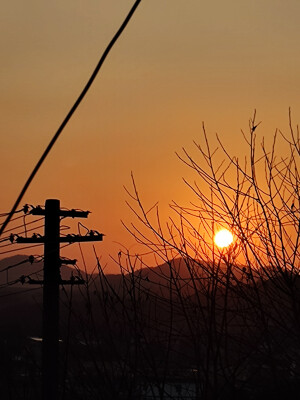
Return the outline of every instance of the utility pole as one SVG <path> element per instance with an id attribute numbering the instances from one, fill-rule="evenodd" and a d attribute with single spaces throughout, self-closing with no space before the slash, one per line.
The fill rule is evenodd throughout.
<path id="1" fill-rule="evenodd" d="M 44 243 L 44 278 L 42 281 L 30 280 L 29 283 L 38 284 L 43 284 L 43 324 L 42 333 L 43 337 L 42 346 L 42 382 L 43 400 L 59 400 L 59 297 L 59 286 L 61 283 L 66 284 L 83 284 L 84 280 L 78 280 L 62 281 L 60 273 L 60 268 L 63 263 L 73 264 L 77 260 L 63 261 L 60 258 L 60 243 L 65 242 L 71 243 L 78 242 L 102 241 L 104 236 L 96 231 L 90 231 L 86 236 L 76 235 L 68 235 L 60 238 L 60 217 L 87 218 L 89 213 L 88 211 L 68 210 L 60 210 L 60 201 L 56 199 L 48 199 L 45 203 L 45 209 L 39 206 L 32 209 L 29 213 L 33 215 L 45 215 L 45 220 L 44 237 L 34 234 L 31 238 L 17 236 L 16 243 Z"/>

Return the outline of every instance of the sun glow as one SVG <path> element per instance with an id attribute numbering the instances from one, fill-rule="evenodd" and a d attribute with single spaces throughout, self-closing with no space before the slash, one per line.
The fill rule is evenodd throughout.
<path id="1" fill-rule="evenodd" d="M 222 229 L 215 234 L 214 239 L 215 244 L 220 248 L 224 248 L 229 246 L 233 241 L 233 237 L 232 233 L 228 230 L 226 229 Z"/>

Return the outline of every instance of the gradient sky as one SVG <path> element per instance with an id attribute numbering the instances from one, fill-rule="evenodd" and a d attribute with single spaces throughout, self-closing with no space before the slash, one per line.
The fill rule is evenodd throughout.
<path id="1" fill-rule="evenodd" d="M 132 170 L 146 208 L 159 201 L 162 218 L 166 220 L 171 200 L 187 203 L 190 195 L 180 178 L 190 174 L 174 154 L 184 146 L 194 152 L 192 140 L 200 140 L 202 120 L 211 139 L 217 133 L 232 153 L 238 155 L 243 153 L 241 129 L 247 130 L 249 119 L 256 108 L 258 120 L 263 120 L 258 134 L 271 138 L 276 128 L 288 132 L 288 108 L 292 107 L 293 121 L 299 123 L 300 55 L 299 48 L 300 26 L 299 22 L 300 4 L 299 0 L 209 0 L 143 0 L 128 27 L 110 54 L 92 88 L 53 149 L 28 191 L 23 203 L 44 204 L 45 198 L 58 198 L 64 207 L 88 209 L 93 212 L 84 224 L 106 234 L 104 242 L 96 246 L 104 264 L 109 263 L 106 271 L 115 271 L 109 260 L 109 254 L 116 255 L 120 248 L 118 242 L 131 247 L 135 241 L 124 231 L 120 219 L 129 224 L 135 220 L 125 203 L 129 199 L 122 185 L 130 188 L 130 175 Z M 131 7 L 133 0 L 94 0 L 10 1 L 4 0 L 1 7 L 0 40 L 1 61 L 0 65 L 1 147 L 1 212 L 8 211 L 36 162 L 89 77 L 105 47 Z"/>

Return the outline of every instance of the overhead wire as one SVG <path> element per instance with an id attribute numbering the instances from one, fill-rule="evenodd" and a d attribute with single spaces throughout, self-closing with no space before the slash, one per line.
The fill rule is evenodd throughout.
<path id="1" fill-rule="evenodd" d="M 0 273 L 8 270 L 19 266 L 25 263 L 29 262 L 29 258 L 26 259 L 12 265 L 10 265 L 0 270 Z"/>
<path id="2" fill-rule="evenodd" d="M 7 277 L 7 282 L 0 284 L 0 289 L 4 289 L 10 286 L 14 285 L 18 283 L 22 283 L 22 285 L 26 283 L 30 283 L 30 278 L 33 276 L 37 276 L 35 277 L 40 278 L 40 275 L 43 270 L 43 268 L 36 271 L 35 271 L 25 275 L 21 275 L 19 278 L 9 281 L 8 280 L 8 274 Z M 35 262 L 30 259 L 34 256 L 30 256 L 29 258 L 20 262 L 6 267 L 0 271 L 1 272 L 8 272 L 9 269 L 17 267 L 25 263 L 30 262 L 31 265 Z M 15 294 L 19 294 L 21 292 L 17 291 L 19 292 L 15 292 Z M 41 261 L 35 261 L 37 263 Z M 28 279 L 28 282 L 26 282 L 26 279 Z M 11 295 L 12 293 L 8 294 Z M 2 296 L 0 296 L 0 297 L 4 297 Z"/>
<path id="3" fill-rule="evenodd" d="M 7 297 L 9 296 L 22 294 L 28 292 L 37 290 L 41 290 L 43 288 L 40 286 L 38 287 L 33 288 L 17 291 L 13 292 L 4 294 L 2 295 L 0 295 L 0 298 Z"/>
<path id="4" fill-rule="evenodd" d="M 42 246 L 43 244 L 42 242 L 41 244 L 37 244 L 20 248 L 15 249 L 10 251 L 6 251 L 1 253 L 0 254 L 8 253 L 20 250 L 25 250 L 34 247 Z M 44 260 L 44 256 L 42 255 L 32 255 L 29 257 L 34 257 L 34 259 L 33 263 L 36 263 L 41 262 Z M 71 245 L 73 245 L 76 243 L 68 243 L 64 245 L 59 248 L 62 249 Z M 52 251 L 48 253 L 48 254 L 52 253 Z M 40 258 L 40 260 L 37 259 Z M 6 266 L 5 270 L 7 268 Z M 1 269 L 0 272 L 2 272 Z"/>
<path id="5" fill-rule="evenodd" d="M 21 248 L 19 247 L 15 249 L 2 252 L 0 252 L 0 255 L 5 254 L 6 254 L 18 251 L 27 249 L 36 247 L 43 246 L 43 243 L 39 243 L 41 244 L 36 244 L 28 246 L 21 247 Z"/>
<path id="6" fill-rule="evenodd" d="M 30 232 L 40 228 L 44 226 L 45 225 L 41 225 L 39 226 L 28 230 L 25 232 Z M 14 245 L 17 243 L 13 242 L 8 244 L 2 245 L 0 245 L 0 248 L 8 246 Z M 19 236 L 24 233 L 25 233 L 24 231 L 22 232 L 17 233 L 19 234 L 13 234 Z M 8 238 L 4 240 L 3 238 L 3 242 L 4 241 L 10 240 L 10 237 L 8 237 Z M 1 240 L 0 242 L 1 244 Z"/>
<path id="7" fill-rule="evenodd" d="M 16 279 L 15 279 L 12 281 L 7 282 L 3 284 L 0 284 L 0 289 L 7 288 L 7 287 L 15 284 L 20 282 L 20 278 Z"/>
<path id="8" fill-rule="evenodd" d="M 7 246 L 11 246 L 15 243 L 7 243 L 9 244 L 0 245 L 0 248 L 7 247 Z M 9 240 L 8 238 L 7 240 Z"/>
<path id="9" fill-rule="evenodd" d="M 34 221 L 27 222 L 26 225 L 31 225 L 42 220 L 44 220 L 44 217 L 40 217 L 42 218 L 35 219 Z M 23 224 L 10 228 L 16 230 L 14 229 L 22 228 L 24 226 L 24 222 Z M 22 217 L 26 217 L 27 216 L 28 218 L 28 215 L 26 215 Z"/>
<path id="10" fill-rule="evenodd" d="M 29 278 L 29 279 L 33 276 L 34 276 L 38 279 L 39 279 L 44 275 L 40 274 L 45 270 L 43 268 L 37 271 L 35 271 L 27 275 L 25 275 L 25 278 Z M 42 283 L 43 282 L 39 283 L 42 284 Z"/>
<path id="11" fill-rule="evenodd" d="M 36 219 L 27 223 L 25 222 L 26 225 L 31 225 L 40 221 L 44 219 L 44 217 L 42 217 L 37 219 Z M 11 227 L 11 230 L 15 231 L 16 230 L 20 228 L 24 227 L 24 223 L 21 223 L 23 224 Z M 8 236 L 4 237 L 0 240 L 0 242 L 11 239 L 9 234 Z M 28 230 L 26 229 L 22 230 L 24 231 L 18 232 L 13 232 L 16 233 L 21 234 L 26 232 Z M 33 229 L 38 229 L 44 225 L 40 226 Z M 22 218 L 23 218 L 29 215 L 24 215 L 26 216 L 22 216 Z"/>
<path id="12" fill-rule="evenodd" d="M 7 281 L 0 285 L 0 290 L 21 283 L 22 285 L 26 283 L 28 284 L 32 278 L 37 280 L 36 284 L 39 284 L 38 280 L 42 278 L 42 273 L 44 269 L 43 267 L 37 271 L 32 272 L 28 274 L 22 274 L 19 278 L 8 281 L 8 271 L 11 269 L 16 268 L 26 263 L 30 263 L 30 264 L 42 262 L 45 256 L 38 255 L 32 256 L 32 255 L 27 258 L 20 261 L 14 264 L 11 264 L 0 270 L 0 274 L 2 272 L 7 272 Z M 43 245 L 44 243 L 21 247 L 15 248 L 17 249 L 1 252 L 0 254 L 6 254 L 17 251 L 31 248 L 36 247 Z M 0 296 L 0 297 L 4 297 L 27 292 L 34 289 L 29 289 L 27 290 L 17 291 L 12 293 L 8 293 Z M 30 229 L 26 230 L 26 233 L 30 231 L 35 230 L 44 226 L 44 224 L 42 225 L 36 226 Z M 31 224 L 36 223 L 44 218 L 40 218 L 30 222 L 27 225 Z M 68 243 L 60 247 L 63 248 L 67 247 L 75 243 Z M 3 247 L 14 244 L 13 242 L 9 244 L 0 246 L 0 248 Z M 66 226 L 63 226 L 62 229 L 70 229 Z M 22 227 L 24 225 L 19 225 L 18 228 Z M 10 240 L 10 235 L 6 239 Z M 42 282 L 40 282 L 41 286 L 39 288 L 42 286 Z"/>
<path id="13" fill-rule="evenodd" d="M 39 222 L 45 218 L 44 217 L 38 218 L 33 221 L 27 222 L 24 224 L 13 227 L 10 229 L 14 232 L 10 234 L 11 235 L 5 237 L 0 240 L 0 244 L 6 241 L 11 241 L 11 243 L 6 244 L 2 244 L 0 245 L 0 249 L 11 246 L 12 246 L 18 243 L 13 241 L 14 236 L 19 236 L 23 234 L 27 237 L 27 233 L 29 232 L 36 231 L 39 229 L 44 227 L 44 223 L 37 226 L 35 226 L 29 229 L 28 230 L 26 226 L 38 223 Z M 28 246 L 24 247 L 19 247 L 13 250 L 9 251 L 9 250 L 1 252 L 0 251 L 0 255 L 12 252 L 29 248 L 34 247 L 35 246 Z M 19 229 L 23 227 L 25 224 L 25 230 L 20 231 Z M 36 245 L 40 246 L 44 244 L 43 243 L 39 244 Z M 21 217 L 27 217 L 28 215 L 27 213 L 26 215 Z M 62 229 L 66 229 L 66 227 L 62 227 Z"/>
<path id="14" fill-rule="evenodd" d="M 0 218 L 3 218 L 8 216 L 10 214 L 8 213 L 0 213 Z"/>
<path id="15" fill-rule="evenodd" d="M 49 153 L 65 127 L 83 99 L 94 81 L 99 71 L 110 51 L 124 30 L 134 13 L 141 1 L 142 0 L 136 0 L 125 19 L 118 30 L 109 43 L 101 57 L 95 69 L 80 95 L 77 99 L 55 134 L 28 178 L 18 197 L 9 213 L 0 214 L 0 217 L 5 217 L 5 220 L 0 228 L 0 237 L 9 223 L 23 218 L 24 222 L 22 226 L 24 226 L 24 232 L 27 237 L 27 232 L 38 228 L 36 227 L 27 231 L 25 216 L 19 216 L 15 218 L 12 218 L 15 213 L 20 212 L 25 210 L 16 210 L 19 204 L 35 176 Z M 7 254 L 17 251 L 41 246 L 43 244 L 35 244 L 35 245 L 20 247 L 16 249 L 0 252 L 0 255 Z M 38 290 L 42 287 L 38 287 L 6 294 L 0 296 L 0 297 L 4 297 Z M 21 281 L 21 277 L 19 279 L 9 282 L 1 287 L 6 287 Z M 18 263 L 5 268 L 6 272 L 9 267 L 12 268 L 22 264 Z M 69 246 L 74 243 L 70 243 L 60 247 L 64 248 Z M 21 226 L 13 228 L 18 230 Z M 8 237 L 3 240 L 11 239 Z M 25 261 L 21 263 L 28 262 Z"/>
<path id="16" fill-rule="evenodd" d="M 2 218 L 6 217 L 11 213 L 9 212 L 5 213 L 0 213 L 0 219 L 2 216 Z M 15 214 L 23 211 L 24 213 L 24 207 L 21 209 L 17 210 L 14 212 Z"/>
<path id="17" fill-rule="evenodd" d="M 18 220 L 24 217 L 22 216 L 24 215 L 21 215 L 15 218 L 13 218 L 9 221 L 12 222 Z M 4 223 L 3 224 L 4 226 Z M 4 228 L 3 229 L 4 231 Z"/>
<path id="18" fill-rule="evenodd" d="M 9 236 L 7 237 L 6 237 L 0 240 L 0 243 L 4 242 L 11 239 L 10 238 Z"/>
<path id="19" fill-rule="evenodd" d="M 104 51 L 97 65 L 85 86 L 77 99 L 66 116 L 43 153 L 41 157 L 34 168 L 17 198 L 9 214 L 6 218 L 0 229 L 0 237 L 8 224 L 11 220 L 23 197 L 31 183 L 44 161 L 56 142 L 65 127 L 73 115 L 85 96 L 94 81 L 100 70 L 106 58 L 116 42 L 123 32 L 134 13 L 141 1 L 142 0 L 136 0 L 133 5 L 123 22 L 113 37 Z"/>

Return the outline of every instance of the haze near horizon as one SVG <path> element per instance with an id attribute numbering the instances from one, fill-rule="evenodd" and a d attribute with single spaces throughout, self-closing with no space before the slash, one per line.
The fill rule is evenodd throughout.
<path id="1" fill-rule="evenodd" d="M 84 224 L 105 234 L 104 242 L 96 246 L 109 272 L 115 271 L 109 255 L 117 256 L 122 244 L 135 252 L 135 241 L 122 226 L 121 219 L 129 224 L 135 219 L 125 203 L 129 196 L 122 186 L 131 187 L 131 170 L 146 210 L 158 201 L 162 220 L 166 220 L 169 212 L 168 205 L 172 200 L 186 204 L 190 201 L 191 194 L 182 181 L 181 176 L 189 178 L 190 174 L 175 155 L 183 146 L 193 153 L 193 140 L 200 141 L 203 120 L 210 139 L 214 142 L 215 132 L 233 154 L 243 157 L 245 150 L 240 129 L 247 131 L 249 119 L 256 108 L 258 121 L 262 120 L 258 135 L 271 140 L 277 128 L 285 132 L 289 131 L 288 108 L 292 109 L 293 122 L 297 124 L 299 120 L 300 57 L 297 51 L 300 31 L 298 20 L 300 5 L 297 1 L 218 1 L 208 2 L 171 0 L 142 2 L 132 20 L 105 63 L 101 73 L 27 192 L 24 203 L 43 205 L 46 198 L 59 198 L 63 207 L 88 209 L 93 212 Z M 2 57 L 0 102 L 2 111 L 1 126 L 1 212 L 8 211 L 35 163 L 88 78 L 105 47 L 131 6 L 133 1 L 122 0 L 90 2 L 70 1 L 60 2 L 56 0 L 49 3 L 23 2 L 5 2 L 2 7 L 0 45 Z M 94 263 L 91 246 L 87 258 L 90 264 Z"/>

